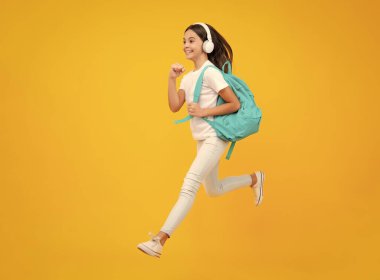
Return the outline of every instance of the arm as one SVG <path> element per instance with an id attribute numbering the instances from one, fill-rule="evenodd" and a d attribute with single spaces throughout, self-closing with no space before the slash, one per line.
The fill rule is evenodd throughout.
<path id="1" fill-rule="evenodd" d="M 239 110 L 240 108 L 240 103 L 237 97 L 230 87 L 228 86 L 220 90 L 218 94 L 221 96 L 226 103 L 220 105 L 213 108 L 204 108 L 204 116 L 207 117 L 207 116 L 222 115 L 233 113 Z"/>
<path id="2" fill-rule="evenodd" d="M 176 112 L 180 110 L 182 107 L 185 101 L 185 94 L 184 90 L 180 89 L 179 89 L 177 93 L 176 88 L 176 79 L 174 78 L 169 78 L 168 85 L 168 97 L 169 107 L 172 112 Z"/>

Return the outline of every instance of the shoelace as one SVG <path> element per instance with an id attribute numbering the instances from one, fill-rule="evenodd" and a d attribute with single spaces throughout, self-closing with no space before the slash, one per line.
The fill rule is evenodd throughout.
<path id="1" fill-rule="evenodd" d="M 149 234 L 151 240 L 155 241 L 159 241 L 159 237 L 158 236 L 154 236 L 156 235 L 151 232 L 147 233 Z"/>

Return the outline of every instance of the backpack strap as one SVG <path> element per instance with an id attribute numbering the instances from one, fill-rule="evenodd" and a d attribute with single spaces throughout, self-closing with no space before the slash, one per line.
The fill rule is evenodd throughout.
<path id="1" fill-rule="evenodd" d="M 224 67 L 227 63 L 228 67 L 228 72 L 226 73 L 231 74 L 232 70 L 231 72 L 231 64 L 229 60 L 228 60 L 223 64 L 222 68 L 222 72 L 221 70 L 222 74 L 225 74 L 224 69 Z"/>
<path id="2" fill-rule="evenodd" d="M 198 103 L 200 95 L 203 82 L 203 79 L 205 71 L 207 68 L 211 67 L 221 70 L 216 67 L 212 65 L 208 65 L 206 66 L 205 66 L 197 80 L 197 82 L 194 90 L 194 94 L 193 101 L 194 103 Z"/>
<path id="3" fill-rule="evenodd" d="M 200 75 L 197 80 L 194 91 L 194 95 L 193 100 L 194 103 L 198 103 L 202 86 L 204 73 L 207 68 L 209 67 L 213 67 L 219 70 L 221 70 L 212 65 L 207 65 L 202 71 Z M 177 124 L 185 122 L 194 117 L 190 115 L 188 115 L 184 118 L 179 120 L 174 121 L 175 124 Z"/>
<path id="4" fill-rule="evenodd" d="M 227 154 L 226 159 L 229 160 L 233 150 L 236 143 L 236 141 L 232 141 L 234 142 L 231 142 L 231 144 Z"/>
<path id="5" fill-rule="evenodd" d="M 185 122 L 191 119 L 193 116 L 189 115 L 184 118 L 179 120 L 175 120 L 174 123 L 175 124 L 177 124 Z"/>

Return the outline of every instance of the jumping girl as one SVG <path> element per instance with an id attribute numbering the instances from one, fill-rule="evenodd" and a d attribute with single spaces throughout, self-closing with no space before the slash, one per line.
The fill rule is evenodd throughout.
<path id="1" fill-rule="evenodd" d="M 193 138 L 197 145 L 197 154 L 184 179 L 177 202 L 172 209 L 158 234 L 154 235 L 150 232 L 151 240 L 138 244 L 137 248 L 149 255 L 157 257 L 161 256 L 164 243 L 171 237 L 174 231 L 186 216 L 190 209 L 201 184 L 203 184 L 207 195 L 213 197 L 218 196 L 237 189 L 248 186 L 253 189 L 256 207 L 262 202 L 263 192 L 264 172 L 258 171 L 244 175 L 227 177 L 221 180 L 218 179 L 218 173 L 219 161 L 229 143 L 217 137 L 216 131 L 201 117 L 206 117 L 211 121 L 215 115 L 231 114 L 239 110 L 240 106 L 239 100 L 218 70 L 211 67 L 205 70 L 199 102 L 193 103 L 193 95 L 196 82 L 205 65 L 214 65 L 223 71 L 222 66 L 228 59 L 232 66 L 233 53 L 229 44 L 211 25 L 203 23 L 195 23 L 186 28 L 183 40 L 183 49 L 187 59 L 194 62 L 194 69 L 183 76 L 177 93 L 176 88 L 176 80 L 185 70 L 184 66 L 177 63 L 171 65 L 168 82 L 168 98 L 170 110 L 177 113 L 186 101 L 188 114 L 194 117 L 190 119 L 190 126 Z M 218 95 L 220 95 L 226 103 L 216 106 Z"/>

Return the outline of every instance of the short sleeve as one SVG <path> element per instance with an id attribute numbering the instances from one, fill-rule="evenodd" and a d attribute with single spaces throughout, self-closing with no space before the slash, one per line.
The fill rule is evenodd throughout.
<path id="1" fill-rule="evenodd" d="M 227 82 L 225 80 L 222 74 L 219 70 L 212 68 L 210 68 L 205 71 L 204 78 L 208 86 L 212 89 L 218 93 L 219 93 L 219 91 L 229 86 Z"/>

